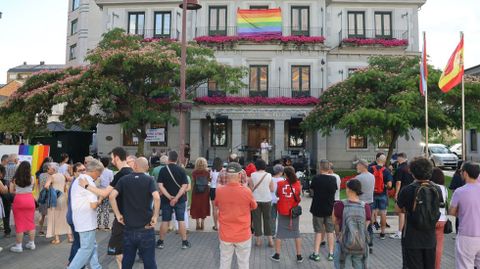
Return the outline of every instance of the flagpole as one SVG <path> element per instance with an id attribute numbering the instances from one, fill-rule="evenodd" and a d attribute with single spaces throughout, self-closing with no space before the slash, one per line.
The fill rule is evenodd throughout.
<path id="1" fill-rule="evenodd" d="M 464 83 L 464 75 L 462 75 L 462 90 L 461 94 L 462 94 L 462 119 L 462 157 L 463 161 L 466 161 L 467 159 L 467 155 L 466 138 L 465 119 L 465 102 Z M 464 36 L 463 32 L 460 32 L 461 41 L 464 37 Z M 461 59 L 462 61 L 462 67 L 463 65 L 463 59 Z"/>
<path id="2" fill-rule="evenodd" d="M 428 148 L 429 140 L 429 136 L 428 117 L 428 81 L 426 80 L 424 92 L 425 100 L 425 151 L 426 157 L 428 160 L 429 156 L 429 152 Z M 424 30 L 423 32 L 423 39 L 425 43 L 426 40 L 426 34 Z M 424 45 L 423 54 L 425 54 L 425 47 L 426 47 L 424 43 Z M 423 58 L 421 63 L 422 65 L 423 63 Z"/>

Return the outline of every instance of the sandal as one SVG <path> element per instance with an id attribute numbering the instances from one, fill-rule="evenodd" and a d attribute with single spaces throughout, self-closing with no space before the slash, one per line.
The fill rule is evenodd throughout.
<path id="1" fill-rule="evenodd" d="M 53 240 L 52 239 L 51 244 L 52 244 L 56 245 L 61 243 L 61 241 L 59 240 L 55 240 L 57 239 Z"/>
<path id="2" fill-rule="evenodd" d="M 45 232 L 41 231 L 38 233 L 38 235 L 43 236 L 45 235 Z"/>
<path id="3" fill-rule="evenodd" d="M 218 228 L 215 226 L 212 227 L 212 228 L 214 231 L 218 231 Z"/>

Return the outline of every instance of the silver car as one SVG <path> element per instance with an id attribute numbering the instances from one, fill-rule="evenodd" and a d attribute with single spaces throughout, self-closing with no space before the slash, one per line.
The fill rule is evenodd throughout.
<path id="1" fill-rule="evenodd" d="M 430 144 L 428 145 L 429 153 L 429 157 L 432 162 L 433 162 L 434 166 L 444 168 L 448 167 L 454 169 L 458 168 L 457 167 L 459 158 L 444 145 L 442 144 Z"/>

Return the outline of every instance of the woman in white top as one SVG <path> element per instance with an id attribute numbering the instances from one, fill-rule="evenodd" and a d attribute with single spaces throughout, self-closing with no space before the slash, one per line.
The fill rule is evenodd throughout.
<path id="1" fill-rule="evenodd" d="M 214 201 L 216 197 L 216 191 L 219 175 L 223 168 L 223 161 L 220 157 L 216 157 L 213 162 L 212 169 L 210 173 L 210 179 L 211 177 L 210 186 L 210 197 L 213 215 L 214 225 L 212 229 L 216 231 L 218 230 L 218 213 L 216 208 L 214 204 Z"/>
<path id="2" fill-rule="evenodd" d="M 441 215 L 436 225 L 436 238 L 437 242 L 436 249 L 436 256 L 435 269 L 441 269 L 441 257 L 443 252 L 444 238 L 444 229 L 446 221 L 447 221 L 446 206 L 441 206 L 440 211 Z M 445 181 L 444 174 L 442 170 L 436 167 L 432 171 L 431 181 L 441 189 L 443 200 L 445 205 L 447 204 L 448 192 L 445 186 L 444 187 Z"/>
<path id="3" fill-rule="evenodd" d="M 272 180 L 274 185 L 274 189 L 271 193 L 272 199 L 272 207 L 271 211 L 272 219 L 272 234 L 276 236 L 277 209 L 277 203 L 279 199 L 276 194 L 277 190 L 277 183 L 285 180 L 284 173 L 284 169 L 283 165 L 279 164 L 278 164 L 273 167 L 273 175 Z"/>
<path id="4" fill-rule="evenodd" d="M 261 246 L 261 236 L 264 235 L 268 237 L 268 245 L 273 248 L 273 241 L 271 208 L 272 198 L 271 194 L 274 190 L 274 186 L 271 174 L 266 172 L 266 161 L 259 159 L 254 163 L 257 171 L 251 174 L 251 178 L 249 180 L 249 186 L 252 190 L 254 198 L 259 206 L 253 211 L 252 215 L 254 232 L 256 239 L 256 246 Z M 262 231 L 262 219 L 263 221 L 263 234 Z"/>

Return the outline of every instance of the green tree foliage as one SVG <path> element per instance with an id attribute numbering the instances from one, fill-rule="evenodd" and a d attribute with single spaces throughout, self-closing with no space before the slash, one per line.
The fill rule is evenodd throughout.
<path id="1" fill-rule="evenodd" d="M 164 123 L 177 123 L 172 111 L 179 106 L 180 64 L 180 43 L 170 40 L 143 40 L 139 37 L 127 35 L 120 29 L 114 29 L 104 35 L 98 46 L 87 55 L 86 59 L 90 64 L 86 66 L 33 75 L 19 91 L 11 97 L 0 111 L 3 120 L 0 126 L 0 130 L 19 132 L 32 135 L 44 130 L 53 105 L 60 104 L 64 105 L 64 112 L 60 119 L 68 125 L 77 124 L 87 129 L 98 123 L 122 123 L 124 128 L 139 138 L 138 153 L 143 154 L 147 124 Z M 237 91 L 244 86 L 242 79 L 246 74 L 244 69 L 220 64 L 216 61 L 212 50 L 192 43 L 187 46 L 187 78 L 188 96 L 192 98 L 196 87 L 210 79 L 215 80 L 221 89 L 231 92 Z"/>
<path id="2" fill-rule="evenodd" d="M 425 106 L 424 99 L 419 92 L 419 57 L 399 57 L 379 56 L 369 58 L 369 67 L 357 71 L 347 79 L 330 87 L 321 97 L 319 103 L 307 117 L 303 123 L 303 127 L 310 130 L 319 130 L 322 135 L 329 135 L 333 129 L 343 129 L 347 135 L 358 135 L 367 137 L 374 143 L 382 142 L 389 146 L 387 160 L 389 160 L 399 137 L 410 139 L 412 129 L 425 129 Z M 429 95 L 429 127 L 433 130 L 445 130 L 450 127 L 457 127 L 461 126 L 460 109 L 460 91 L 455 89 L 446 94 L 441 93 L 437 85 L 440 71 L 430 68 L 428 85 Z M 466 91 L 467 99 L 476 98 L 475 104 L 469 107 L 467 115 L 472 127 L 479 122 L 479 116 L 472 107 L 478 107 L 479 84 L 474 81 L 469 81 L 469 87 Z"/>

